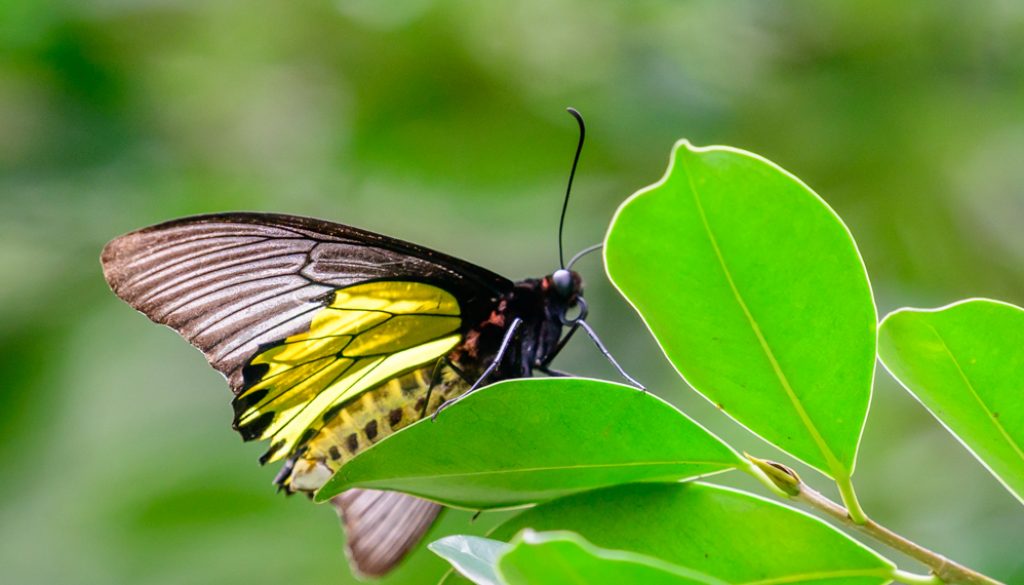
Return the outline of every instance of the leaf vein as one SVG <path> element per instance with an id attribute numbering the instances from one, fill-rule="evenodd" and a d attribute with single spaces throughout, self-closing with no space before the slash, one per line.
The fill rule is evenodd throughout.
<path id="1" fill-rule="evenodd" d="M 527 468 L 507 469 L 427 475 L 390 477 L 371 481 L 385 481 L 394 479 L 413 480 L 436 478 L 448 478 L 494 476 L 522 473 L 522 474 L 552 471 L 583 470 L 626 467 L 696 465 L 711 465 L 726 468 L 734 467 L 734 465 L 719 461 L 684 460 L 676 461 L 660 461 L 594 464 L 559 466 L 550 466 Z"/>
<path id="2" fill-rule="evenodd" d="M 931 330 L 942 345 L 943 350 L 956 369 L 960 377 L 972 396 L 984 412 L 988 418 L 1020 459 L 1024 462 L 1024 452 L 1014 439 L 1009 434 L 979 394 L 963 369 L 959 361 L 950 349 L 941 333 L 930 323 L 925 323 Z"/>
<path id="3" fill-rule="evenodd" d="M 762 350 L 765 354 L 780 384 L 790 400 L 801 421 L 810 433 L 816 445 L 828 463 L 835 479 L 846 477 L 847 474 L 843 466 L 827 444 L 796 394 L 755 318 L 747 305 L 734 280 L 706 216 L 697 187 L 694 182 L 686 158 L 682 157 L 682 169 L 685 174 L 703 226 L 717 260 L 737 303 L 744 314 Z"/>
<path id="4" fill-rule="evenodd" d="M 877 577 L 885 579 L 892 579 L 891 569 L 886 568 L 884 569 L 854 569 L 800 573 L 747 582 L 740 585 L 781 585 L 846 577 Z"/>

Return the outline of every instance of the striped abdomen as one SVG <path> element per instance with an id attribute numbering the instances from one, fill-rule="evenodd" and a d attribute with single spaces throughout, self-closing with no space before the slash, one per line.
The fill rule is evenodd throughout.
<path id="1" fill-rule="evenodd" d="M 334 413 L 327 412 L 325 425 L 299 449 L 298 454 L 289 460 L 275 482 L 289 491 L 315 492 L 347 461 L 379 440 L 435 411 L 443 401 L 457 396 L 469 388 L 467 383 L 448 367 L 443 368 L 427 402 L 427 395 L 435 365 L 430 365 L 396 377 L 364 393 Z"/>

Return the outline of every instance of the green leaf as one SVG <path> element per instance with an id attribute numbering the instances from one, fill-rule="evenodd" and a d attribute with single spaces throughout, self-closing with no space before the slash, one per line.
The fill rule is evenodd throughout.
<path id="1" fill-rule="evenodd" d="M 635 194 L 620 207 L 607 235 L 605 251 L 608 276 L 640 313 L 672 363 L 688 383 L 740 423 L 792 455 L 841 482 L 851 474 L 869 403 L 875 363 L 876 312 L 865 268 L 852 237 L 838 216 L 809 188 L 786 171 L 757 155 L 726 147 L 699 148 L 681 140 L 674 149 L 668 171 L 659 182 Z"/>
<path id="2" fill-rule="evenodd" d="M 467 535 L 452 535 L 433 542 L 427 546 L 430 550 L 450 563 L 457 572 L 478 585 L 503 585 L 502 581 L 497 574 L 495 567 L 498 557 L 511 548 L 507 543 L 480 537 Z"/>
<path id="3" fill-rule="evenodd" d="M 678 484 L 633 484 L 573 495 L 528 509 L 496 529 L 489 537 L 504 541 L 528 527 L 537 531 L 570 530 L 602 548 L 628 551 L 652 557 L 732 583 L 813 583 L 817 585 L 880 585 L 890 581 L 894 568 L 890 562 L 822 521 L 797 510 L 745 493 L 719 487 L 691 482 Z"/>
<path id="4" fill-rule="evenodd" d="M 453 506 L 481 509 L 513 506 L 543 501 L 578 491 L 635 481 L 674 481 L 748 465 L 733 450 L 676 409 L 651 394 L 618 384 L 578 378 L 543 378 L 505 381 L 478 391 L 442 413 L 435 423 L 427 418 L 381 441 L 343 466 L 315 496 L 320 502 L 353 487 L 401 491 Z"/>
<path id="5" fill-rule="evenodd" d="M 648 585 L 729 585 L 724 581 L 653 558 L 624 551 L 615 551 L 598 548 L 572 532 L 559 532 L 537 533 L 527 529 L 513 541 L 510 549 L 498 559 L 498 570 L 508 585 L 562 585 L 568 583 L 584 583 L 590 585 L 617 585 L 633 583 Z"/>
<path id="6" fill-rule="evenodd" d="M 1002 302 L 984 299 L 972 299 L 937 309 L 901 309 L 887 315 L 880 327 L 879 357 L 892 375 L 971 451 L 1020 501 L 1024 503 L 1024 360 L 1024 309 Z"/>

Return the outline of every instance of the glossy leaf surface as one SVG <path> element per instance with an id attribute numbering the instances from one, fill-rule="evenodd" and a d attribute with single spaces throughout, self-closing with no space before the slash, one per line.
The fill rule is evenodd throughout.
<path id="1" fill-rule="evenodd" d="M 817 585 L 880 585 L 890 581 L 892 566 L 890 562 L 822 521 L 797 510 L 739 491 L 692 482 L 681 484 L 633 484 L 569 496 L 527 510 L 497 528 L 489 537 L 505 541 L 526 528 L 538 531 L 570 530 L 601 548 L 627 551 L 651 557 L 731 583 L 769 582 L 776 583 L 813 583 Z"/>
<path id="2" fill-rule="evenodd" d="M 513 541 L 511 548 L 498 559 L 498 571 L 508 585 L 560 585 L 568 583 L 585 583 L 589 585 L 619 585 L 629 583 L 649 585 L 730 585 L 724 581 L 650 557 L 623 551 L 615 551 L 598 548 L 574 533 L 564 532 L 538 533 L 526 531 Z"/>
<path id="3" fill-rule="evenodd" d="M 507 507 L 544 501 L 575 492 L 635 481 L 673 481 L 709 474 L 745 465 L 734 451 L 675 408 L 651 394 L 626 386 L 595 380 L 572 378 L 538 378 L 507 381 L 482 389 L 441 413 L 437 421 L 423 420 L 387 438 L 343 466 L 317 495 L 321 501 L 354 486 L 401 491 L 451 505 L 476 509 Z"/>
<path id="4" fill-rule="evenodd" d="M 864 266 L 852 237 L 838 216 L 809 187 L 776 165 L 756 155 L 726 147 L 695 147 L 682 140 L 674 148 L 668 171 L 659 182 L 635 194 L 621 206 L 607 234 L 605 253 L 608 276 L 639 312 L 674 365 L 689 384 L 746 427 L 806 463 L 837 479 L 851 475 L 868 407 L 875 364 L 876 312 Z"/>
<path id="5" fill-rule="evenodd" d="M 428 544 L 430 550 L 450 563 L 459 574 L 478 585 L 503 585 L 496 571 L 496 564 L 499 557 L 512 547 L 507 543 L 471 535 L 451 535 Z"/>
<path id="6" fill-rule="evenodd" d="M 1024 503 L 1024 309 L 1010 304 L 984 299 L 973 299 L 933 310 L 901 309 L 886 316 L 880 328 L 880 356 L 887 369 L 944 425 L 1020 500 Z"/>

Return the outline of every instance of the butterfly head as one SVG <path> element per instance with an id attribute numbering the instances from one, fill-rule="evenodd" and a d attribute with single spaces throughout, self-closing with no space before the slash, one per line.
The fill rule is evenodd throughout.
<path id="1" fill-rule="evenodd" d="M 582 280 L 578 273 L 563 268 L 555 271 L 554 273 L 545 278 L 545 288 L 553 291 L 563 299 L 569 301 L 582 294 Z"/>
<path id="2" fill-rule="evenodd" d="M 543 291 L 548 294 L 563 324 L 570 324 L 576 319 L 584 317 L 586 305 L 583 300 L 583 282 L 581 276 L 575 271 L 562 268 L 543 278 L 541 285 Z M 566 312 L 577 307 L 582 307 L 581 314 L 574 318 L 567 317 Z"/>

